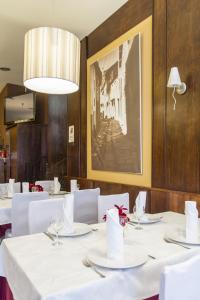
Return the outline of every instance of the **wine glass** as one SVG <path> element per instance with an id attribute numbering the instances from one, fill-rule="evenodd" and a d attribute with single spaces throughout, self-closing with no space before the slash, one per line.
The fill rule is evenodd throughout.
<path id="1" fill-rule="evenodd" d="M 59 232 L 63 227 L 63 217 L 61 215 L 57 215 L 56 213 L 55 217 L 53 217 L 50 223 L 50 225 L 56 236 L 55 240 L 53 241 L 52 245 L 57 246 L 64 244 L 59 240 Z"/>
<path id="2" fill-rule="evenodd" d="M 145 208 L 143 206 L 139 208 L 138 209 L 136 205 L 134 205 L 133 209 L 133 213 L 137 221 L 138 222 L 136 227 L 135 228 L 136 230 L 140 230 L 144 228 L 140 225 L 140 221 L 143 216 L 145 213 Z"/>

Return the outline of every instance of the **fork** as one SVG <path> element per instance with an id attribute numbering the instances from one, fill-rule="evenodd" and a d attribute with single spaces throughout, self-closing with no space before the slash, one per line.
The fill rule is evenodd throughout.
<path id="1" fill-rule="evenodd" d="M 187 246 L 174 241 L 172 241 L 166 238 L 164 238 L 165 242 L 174 244 L 182 247 L 186 249 L 191 249 L 191 248 Z"/>
<path id="2" fill-rule="evenodd" d="M 90 268 L 98 274 L 101 278 L 105 278 L 106 276 L 98 270 L 97 269 L 94 265 L 93 263 L 92 265 L 92 263 L 88 261 L 89 260 L 85 258 L 85 259 L 82 260 L 83 265 Z"/>

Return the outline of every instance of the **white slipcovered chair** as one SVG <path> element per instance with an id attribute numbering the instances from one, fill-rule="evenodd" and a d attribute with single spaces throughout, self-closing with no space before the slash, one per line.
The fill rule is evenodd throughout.
<path id="1" fill-rule="evenodd" d="M 28 215 L 29 221 L 29 234 L 31 234 L 43 232 L 47 231 L 47 229 L 51 222 L 53 217 L 58 214 L 62 214 L 64 201 L 64 198 L 57 198 L 55 199 L 51 199 L 40 201 L 32 201 L 29 205 L 29 211 Z"/>
<path id="2" fill-rule="evenodd" d="M 7 191 L 7 183 L 1 183 L 0 186 L 0 196 L 6 195 Z"/>
<path id="3" fill-rule="evenodd" d="M 108 209 L 114 208 L 114 205 L 118 205 L 119 206 L 123 205 L 126 209 L 127 207 L 127 213 L 129 213 L 129 195 L 128 193 L 124 193 L 122 194 L 108 195 L 102 196 L 102 195 L 98 197 L 98 223 L 103 222 L 103 217 Z"/>
<path id="4" fill-rule="evenodd" d="M 1 183 L 0 186 L 0 196 L 6 195 L 7 193 L 8 183 Z M 21 184 L 20 182 L 16 182 L 15 184 L 14 182 L 14 192 L 16 193 L 20 193 L 21 191 Z"/>
<path id="5" fill-rule="evenodd" d="M 100 194 L 100 190 L 101 189 L 98 188 L 94 189 L 90 189 L 78 190 L 73 192 L 74 196 L 74 221 L 89 224 L 93 224 L 98 222 L 98 198 Z"/>
<path id="6" fill-rule="evenodd" d="M 35 192 L 33 193 L 18 193 L 13 196 L 12 201 L 11 217 L 12 223 L 12 231 L 11 233 L 12 237 L 16 236 L 25 235 L 29 234 L 28 213 L 29 205 L 31 201 L 44 200 L 49 198 L 49 194 L 46 192 Z"/>
<path id="7" fill-rule="evenodd" d="M 36 180 L 35 185 L 40 185 L 42 186 L 44 191 L 50 192 L 53 188 L 54 182 L 53 180 L 45 180 L 43 181 L 37 181 Z"/>
<path id="8" fill-rule="evenodd" d="M 166 266 L 161 276 L 160 287 L 159 300 L 196 300 L 200 299 L 200 287 L 199 283 L 200 271 L 200 255 L 191 258 L 183 262 L 174 265 Z"/>
<path id="9" fill-rule="evenodd" d="M 14 183 L 14 193 L 20 193 L 21 191 L 21 182 L 18 182 Z"/>

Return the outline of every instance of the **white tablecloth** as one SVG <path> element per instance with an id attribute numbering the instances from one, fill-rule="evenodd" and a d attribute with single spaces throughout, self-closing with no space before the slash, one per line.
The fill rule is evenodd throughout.
<path id="1" fill-rule="evenodd" d="M 120 271 L 109 271 L 102 269 L 107 278 L 102 279 L 90 268 L 85 267 L 81 262 L 90 247 L 98 246 L 104 242 L 105 238 L 105 224 L 92 225 L 99 228 L 99 230 L 77 238 L 67 238 L 63 239 L 63 245 L 57 248 L 51 245 L 52 241 L 42 233 L 34 235 L 8 239 L 3 241 L 3 252 L 5 272 L 9 283 L 13 292 L 15 300 L 85 300 L 108 300 L 112 299 L 119 300 L 123 299 L 130 300 L 141 300 L 152 296 L 159 293 L 159 287 L 160 275 L 165 265 L 181 262 L 194 255 L 200 254 L 200 248 L 194 248 L 189 250 L 177 245 L 166 243 L 163 239 L 165 232 L 171 228 L 184 224 L 184 216 L 176 213 L 166 212 L 163 219 L 160 223 L 144 226 L 143 230 L 135 230 L 133 226 L 128 225 L 125 235 L 125 242 L 134 246 L 140 246 L 146 250 L 148 254 L 156 257 L 156 259 L 149 258 L 148 262 L 140 267 L 132 269 Z"/>

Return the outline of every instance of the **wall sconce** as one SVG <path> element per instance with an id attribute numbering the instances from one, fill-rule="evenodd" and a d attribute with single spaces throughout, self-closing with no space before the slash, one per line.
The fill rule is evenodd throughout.
<path id="1" fill-rule="evenodd" d="M 182 83 L 181 81 L 178 69 L 177 67 L 172 67 L 170 73 L 167 86 L 169 88 L 173 88 L 173 91 L 172 96 L 174 100 L 174 103 L 173 110 L 175 110 L 176 104 L 175 92 L 180 95 L 184 94 L 186 91 L 186 85 L 183 81 Z"/>

